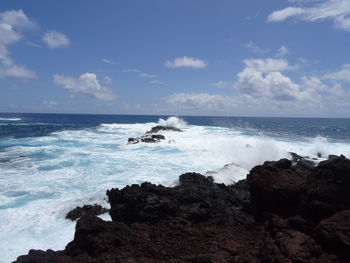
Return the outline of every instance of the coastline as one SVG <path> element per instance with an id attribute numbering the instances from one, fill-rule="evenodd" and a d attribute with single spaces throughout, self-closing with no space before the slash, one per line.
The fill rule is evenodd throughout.
<path id="1" fill-rule="evenodd" d="M 245 179 L 233 185 L 215 184 L 212 178 L 194 173 L 187 173 L 180 176 L 180 185 L 173 187 L 166 187 L 149 183 L 128 186 L 122 189 L 109 189 L 107 194 L 111 207 L 110 214 L 113 222 L 104 221 L 93 215 L 85 215 L 77 221 L 75 236 L 63 251 L 49 251 L 30 250 L 27 256 L 19 256 L 16 262 L 191 262 L 347 262 L 350 258 L 350 239 L 348 235 L 350 212 L 350 194 L 348 190 L 350 186 L 350 161 L 343 156 L 331 156 L 328 160 L 320 162 L 316 168 L 301 169 L 303 159 L 294 158 L 292 162 L 286 159 L 275 162 L 266 162 L 253 168 Z"/>

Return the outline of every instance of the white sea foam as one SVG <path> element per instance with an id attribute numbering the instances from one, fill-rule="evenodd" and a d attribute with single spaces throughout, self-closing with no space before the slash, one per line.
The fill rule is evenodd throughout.
<path id="1" fill-rule="evenodd" d="M 20 121 L 23 119 L 19 118 L 2 118 L 1 116 L 0 121 Z"/>
<path id="2" fill-rule="evenodd" d="M 183 119 L 176 117 L 169 117 L 169 118 L 165 120 L 161 118 L 159 119 L 158 124 L 158 125 L 172 127 L 182 129 L 186 127 L 187 125 L 187 124 Z"/>
<path id="3" fill-rule="evenodd" d="M 13 260 L 19 255 L 27 253 L 30 248 L 41 249 L 62 249 L 73 237 L 75 224 L 64 219 L 66 213 L 78 205 L 100 203 L 106 206 L 104 199 L 106 189 L 146 181 L 172 186 L 182 172 L 198 172 L 204 174 L 208 171 L 215 171 L 206 175 L 213 175 L 215 182 L 232 183 L 244 178 L 252 167 L 267 160 L 276 160 L 289 156 L 288 151 L 313 157 L 320 153 L 324 156 L 331 154 L 344 154 L 350 157 L 350 148 L 348 143 L 332 143 L 321 137 L 305 139 L 298 138 L 294 140 L 268 137 L 257 133 L 248 135 L 238 130 L 227 128 L 186 125 L 178 120 L 174 121 L 169 119 L 164 122 L 140 124 L 103 124 L 96 128 L 68 131 L 60 131 L 44 137 L 17 139 L 11 139 L 10 146 L 0 152 L 0 160 L 4 160 L 0 166 L 0 248 L 1 262 L 8 262 Z M 126 144 L 128 138 L 141 135 L 157 124 L 170 125 L 171 123 L 182 128 L 183 132 L 162 131 L 167 139 L 158 144 L 149 144 L 141 143 L 133 145 Z M 101 217 L 108 219 L 108 214 Z"/>

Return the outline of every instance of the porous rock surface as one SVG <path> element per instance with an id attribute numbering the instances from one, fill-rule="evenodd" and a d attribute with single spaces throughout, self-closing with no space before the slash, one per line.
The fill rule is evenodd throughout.
<path id="1" fill-rule="evenodd" d="M 285 160 L 278 162 L 268 162 L 252 169 L 246 179 L 230 186 L 214 183 L 212 178 L 194 173 L 182 174 L 179 179 L 180 183 L 177 187 L 166 187 L 149 183 L 128 186 L 122 189 L 113 189 L 106 191 L 111 207 L 110 213 L 112 221 L 107 222 L 95 216 L 89 215 L 84 216 L 77 221 L 74 239 L 61 251 L 49 251 L 31 250 L 27 255 L 19 257 L 16 262 L 27 263 L 55 262 L 59 263 L 82 262 L 140 262 L 144 263 L 177 262 L 211 262 L 215 263 L 226 262 L 280 262 L 284 263 L 350 262 L 350 240 L 349 235 L 350 205 L 350 161 L 341 155 L 320 163 L 317 167 L 309 169 L 307 173 L 298 173 L 298 169 Z"/>

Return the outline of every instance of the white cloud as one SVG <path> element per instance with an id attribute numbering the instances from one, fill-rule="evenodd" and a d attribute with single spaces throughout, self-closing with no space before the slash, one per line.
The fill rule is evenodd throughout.
<path id="1" fill-rule="evenodd" d="M 50 101 L 45 100 L 44 102 L 43 100 L 43 105 L 49 108 L 51 108 L 56 106 L 59 104 L 55 101 L 49 100 Z"/>
<path id="2" fill-rule="evenodd" d="M 41 45 L 40 45 L 36 43 L 30 42 L 29 41 L 25 43 L 29 46 L 30 46 L 38 48 L 42 48 Z"/>
<path id="3" fill-rule="evenodd" d="M 330 79 L 340 81 L 345 81 L 350 82 L 350 64 L 345 64 L 340 71 L 327 74 L 324 76 L 326 79 Z"/>
<path id="4" fill-rule="evenodd" d="M 11 10 L 9 11 L 7 11 L 0 13 L 0 23 L 3 25 L 9 25 L 12 27 L 26 29 L 31 28 L 35 28 L 36 26 L 36 24 L 29 19 L 24 13 L 23 10 L 17 10 L 19 11 Z"/>
<path id="5" fill-rule="evenodd" d="M 114 65 L 117 64 L 113 61 L 108 59 L 103 58 L 102 60 L 101 58 L 101 61 L 108 64 Z"/>
<path id="6" fill-rule="evenodd" d="M 263 49 L 258 46 L 251 41 L 250 41 L 245 44 L 245 48 L 249 49 L 251 51 L 256 54 L 262 54 L 267 53 L 270 51 L 267 49 Z"/>
<path id="7" fill-rule="evenodd" d="M 36 77 L 36 73 L 30 70 L 23 66 L 13 65 L 9 65 L 3 68 L 0 68 L 0 78 L 5 77 L 26 78 L 34 78 Z"/>
<path id="8" fill-rule="evenodd" d="M 294 7 L 290 6 L 281 10 L 275 11 L 268 16 L 268 21 L 273 22 L 281 22 L 289 18 L 293 18 L 309 22 L 313 22 L 321 20 L 332 20 L 335 27 L 340 29 L 345 30 L 350 32 L 350 7 L 349 0 L 322 0 L 318 1 L 299 1 L 307 5 L 304 7 Z"/>
<path id="9" fill-rule="evenodd" d="M 7 77 L 32 78 L 36 76 L 35 72 L 28 69 L 24 66 L 16 65 L 10 56 L 8 49 L 8 46 L 17 42 L 21 40 L 22 36 L 21 32 L 24 29 L 31 29 L 36 27 L 35 23 L 29 20 L 22 10 L 16 11 L 12 10 L 0 13 L 0 78 Z"/>
<path id="10" fill-rule="evenodd" d="M 86 95 L 95 99 L 105 101 L 112 100 L 116 98 L 116 94 L 110 88 L 101 86 L 97 79 L 96 74 L 90 73 L 86 73 L 81 75 L 78 79 L 57 74 L 53 75 L 53 79 L 56 84 L 61 85 L 72 94 L 81 94 Z"/>
<path id="11" fill-rule="evenodd" d="M 218 81 L 216 82 L 210 83 L 211 86 L 213 86 L 221 88 L 231 87 L 232 85 L 232 84 L 226 81 Z"/>
<path id="12" fill-rule="evenodd" d="M 156 78 L 157 76 L 158 75 L 154 75 L 145 73 L 140 73 L 138 76 L 142 78 Z"/>
<path id="13" fill-rule="evenodd" d="M 296 66 L 293 66 L 289 65 L 288 61 L 284 59 L 278 59 L 268 58 L 266 59 L 245 59 L 244 62 L 247 68 L 264 73 L 266 73 L 280 71 L 292 70 L 296 68 Z"/>
<path id="14" fill-rule="evenodd" d="M 223 111 L 227 110 L 235 105 L 235 99 L 231 97 L 213 94 L 203 93 L 177 93 L 172 95 L 167 98 L 167 102 L 178 107 L 182 108 L 186 110 L 200 110 L 206 109 L 204 110 L 214 112 Z"/>
<path id="15" fill-rule="evenodd" d="M 276 56 L 277 57 L 281 58 L 286 56 L 289 55 L 290 52 L 289 52 L 288 48 L 284 47 L 286 46 L 281 46 L 278 50 Z"/>
<path id="16" fill-rule="evenodd" d="M 189 67 L 192 68 L 205 68 L 207 65 L 208 64 L 204 61 L 200 59 L 191 57 L 183 56 L 185 57 L 180 57 L 173 59 L 175 60 L 170 60 L 165 62 L 165 66 L 169 68 Z"/>
<path id="17" fill-rule="evenodd" d="M 283 101 L 294 100 L 301 101 L 314 99 L 315 85 L 315 78 L 312 83 L 307 77 L 303 81 L 303 85 L 300 85 L 294 82 L 288 77 L 280 73 L 291 68 L 287 60 L 282 60 L 267 58 L 269 59 L 257 59 L 243 60 L 246 66 L 245 69 L 237 74 L 237 80 L 234 86 L 239 89 L 241 93 L 254 97 L 265 98 L 272 100 Z"/>
<path id="18" fill-rule="evenodd" d="M 49 48 L 53 49 L 57 48 L 64 47 L 68 46 L 70 43 L 70 41 L 68 37 L 64 34 L 54 30 L 50 30 L 46 32 L 45 32 L 42 38 L 44 42 L 48 45 Z"/>

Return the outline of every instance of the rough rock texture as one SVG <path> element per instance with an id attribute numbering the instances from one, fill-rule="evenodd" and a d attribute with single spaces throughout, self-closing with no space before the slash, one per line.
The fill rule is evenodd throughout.
<path id="1" fill-rule="evenodd" d="M 264 165 L 254 167 L 251 171 L 247 178 L 250 185 L 251 195 L 251 200 L 255 205 L 257 209 L 279 212 L 293 211 L 291 209 L 299 204 L 299 200 L 307 179 L 291 169 L 277 168 L 281 166 L 280 161 L 275 163 L 266 162 Z M 282 167 L 288 167 L 284 163 Z"/>
<path id="2" fill-rule="evenodd" d="M 110 189 L 107 193 L 111 206 L 110 214 L 112 218 L 111 222 L 104 221 L 95 216 L 89 215 L 84 216 L 77 221 L 75 236 L 62 252 L 31 250 L 28 255 L 19 257 L 16 262 L 36 263 L 47 262 L 67 263 L 76 262 L 140 262 L 144 263 L 177 262 L 210 262 L 287 263 L 350 262 L 350 216 L 349 195 L 350 161 L 343 156 L 333 157 L 313 168 L 307 173 L 296 171 L 287 159 L 276 162 L 268 162 L 252 169 L 247 179 L 230 186 L 214 183 L 212 178 L 193 173 L 180 175 L 180 184 L 172 188 L 147 183 L 129 186 L 122 189 Z M 315 207 L 315 203 L 319 203 L 317 213 L 313 214 L 309 210 Z"/>
<path id="3" fill-rule="evenodd" d="M 157 125 L 159 126 L 152 127 L 150 131 L 147 131 L 145 135 L 138 137 L 130 137 L 128 140 L 127 144 L 136 144 L 141 142 L 148 143 L 157 143 L 161 141 L 166 139 L 164 135 L 158 134 L 153 134 L 161 131 L 173 131 L 182 132 L 182 130 L 178 128 L 167 126 L 163 126 Z"/>
<path id="4" fill-rule="evenodd" d="M 161 140 L 165 140 L 165 136 L 161 135 L 145 135 L 143 136 L 134 138 L 134 137 L 129 138 L 128 140 L 128 144 L 135 144 L 140 142 L 149 143 L 157 143 L 161 141 Z"/>
<path id="5" fill-rule="evenodd" d="M 319 241 L 328 249 L 338 253 L 350 255 L 350 209 L 344 211 L 336 213 L 336 214 L 329 218 L 322 220 L 316 228 L 315 230 L 315 234 Z"/>
<path id="6" fill-rule="evenodd" d="M 147 133 L 156 133 L 160 131 L 173 131 L 182 132 L 182 130 L 178 128 L 169 126 L 164 126 L 158 125 L 156 126 L 151 128 L 151 130 L 146 132 Z"/>
<path id="7" fill-rule="evenodd" d="M 96 204 L 92 205 L 85 205 L 82 207 L 77 207 L 66 214 L 66 219 L 69 219 L 73 221 L 85 215 L 99 215 L 105 213 L 109 211 L 108 209 L 104 208 L 100 205 Z"/>

